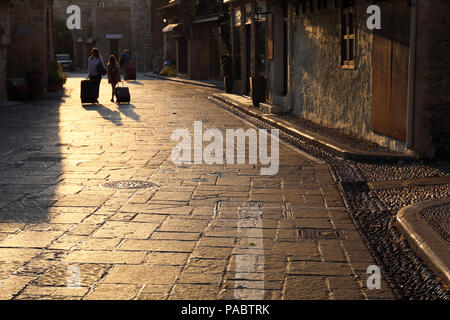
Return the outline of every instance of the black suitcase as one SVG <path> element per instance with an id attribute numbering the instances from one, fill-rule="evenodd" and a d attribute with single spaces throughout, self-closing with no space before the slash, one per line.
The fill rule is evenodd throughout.
<path id="1" fill-rule="evenodd" d="M 122 86 L 117 86 L 115 90 L 115 94 L 117 103 L 125 103 L 125 102 L 129 104 L 131 99 L 130 94 L 129 88 L 123 85 L 123 81 L 122 83 Z"/>
<path id="2" fill-rule="evenodd" d="M 82 104 L 89 103 L 94 104 L 92 103 L 96 103 L 97 99 L 96 85 L 94 81 L 88 80 L 85 80 L 81 81 L 81 98 Z"/>

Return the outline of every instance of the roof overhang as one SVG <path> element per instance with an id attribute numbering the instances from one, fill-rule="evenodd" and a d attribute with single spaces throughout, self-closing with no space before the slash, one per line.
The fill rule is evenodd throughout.
<path id="1" fill-rule="evenodd" d="M 198 24 L 212 22 L 218 21 L 220 20 L 220 16 L 216 14 L 215 15 L 211 15 L 202 17 L 200 17 L 197 19 L 193 21 L 193 23 Z"/>
<path id="2" fill-rule="evenodd" d="M 163 28 L 162 31 L 164 33 L 170 32 L 174 30 L 180 26 L 181 24 L 179 23 L 177 24 L 170 24 Z"/>
<path id="3" fill-rule="evenodd" d="M 185 11 L 183 7 L 182 6 L 183 0 L 173 0 L 175 1 L 171 1 L 168 5 L 161 7 L 157 9 L 159 13 L 175 15 Z"/>

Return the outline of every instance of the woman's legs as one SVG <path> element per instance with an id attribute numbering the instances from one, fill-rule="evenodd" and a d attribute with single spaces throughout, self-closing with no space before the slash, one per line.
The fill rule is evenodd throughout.
<path id="1" fill-rule="evenodd" d="M 96 91 L 96 98 L 98 104 L 98 99 L 99 95 L 100 83 L 102 78 L 99 74 L 98 76 L 89 76 L 89 79 L 95 83 Z"/>
<path id="2" fill-rule="evenodd" d="M 115 90 L 115 89 L 117 85 L 117 83 L 111 83 L 112 89 L 112 97 L 111 102 L 114 102 Z"/>

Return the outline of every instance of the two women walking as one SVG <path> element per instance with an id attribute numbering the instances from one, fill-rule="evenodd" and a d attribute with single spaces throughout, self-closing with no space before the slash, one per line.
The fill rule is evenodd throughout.
<path id="1" fill-rule="evenodd" d="M 108 83 L 111 84 L 112 90 L 112 95 L 111 102 L 114 102 L 115 90 L 117 85 L 121 80 L 120 67 L 115 56 L 114 55 L 110 55 L 106 68 L 103 59 L 98 48 L 92 48 L 91 55 L 88 60 L 88 76 L 90 80 L 94 82 L 95 86 L 97 104 L 98 102 L 99 92 L 101 80 L 103 75 L 107 74 L 108 79 Z"/>

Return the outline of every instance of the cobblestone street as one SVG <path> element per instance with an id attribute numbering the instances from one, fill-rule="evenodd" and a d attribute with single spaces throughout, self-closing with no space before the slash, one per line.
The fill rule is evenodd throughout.
<path id="1" fill-rule="evenodd" d="M 350 218 L 327 164 L 280 141 L 280 165 L 278 175 L 266 176 L 260 174 L 260 166 L 249 164 L 210 165 L 206 164 L 176 165 L 171 161 L 171 151 L 177 143 L 170 140 L 175 129 L 186 128 L 192 133 L 195 121 L 203 121 L 203 129 L 247 129 L 252 126 L 209 101 L 208 96 L 219 91 L 211 88 L 141 77 L 128 83 L 132 98 L 131 105 L 117 105 L 110 102 L 111 90 L 106 80 L 102 80 L 100 105 L 83 107 L 79 99 L 82 74 L 71 74 L 67 84 L 67 96 L 62 101 L 48 100 L 0 109 L 0 287 L 0 299 L 325 299 L 396 299 L 387 284 L 381 279 L 381 289 L 369 290 L 366 285 L 368 267 L 375 263 Z M 78 278 L 78 286 L 67 285 Z"/>

